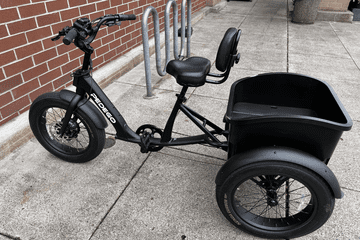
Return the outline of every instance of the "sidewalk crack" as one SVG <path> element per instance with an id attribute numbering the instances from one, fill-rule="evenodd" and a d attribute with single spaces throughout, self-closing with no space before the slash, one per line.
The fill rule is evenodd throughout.
<path id="1" fill-rule="evenodd" d="M 136 176 L 145 163 L 148 159 L 150 157 L 151 153 L 148 154 L 148 155 L 137 170 L 136 171 L 120 194 L 116 199 L 112 205 L 110 207 L 104 216 L 96 227 L 92 234 L 91 235 L 88 240 L 91 240 L 92 238 L 100 227 L 101 225 L 105 220 L 108 215 L 114 207 L 120 198 L 124 193 L 129 186 L 132 181 Z M 22 240 L 20 239 L 15 239 L 18 240 Z"/>
<path id="2" fill-rule="evenodd" d="M 329 24 L 331 27 L 333 31 L 336 35 L 339 40 L 350 57 L 354 63 L 356 67 L 360 70 L 360 68 L 351 54 L 348 49 L 343 42 L 339 36 L 337 32 L 334 28 L 331 22 L 329 22 Z"/>
<path id="3" fill-rule="evenodd" d="M 2 233 L 0 231 L 0 236 L 6 237 L 13 240 L 21 240 L 20 237 L 15 237 L 8 234 Z"/>

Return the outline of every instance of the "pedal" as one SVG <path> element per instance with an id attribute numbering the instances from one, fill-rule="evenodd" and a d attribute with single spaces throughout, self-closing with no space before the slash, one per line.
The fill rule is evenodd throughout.
<path id="1" fill-rule="evenodd" d="M 114 137 L 109 137 L 105 139 L 105 142 L 104 149 L 110 148 L 114 146 L 116 142 L 116 141 Z"/>

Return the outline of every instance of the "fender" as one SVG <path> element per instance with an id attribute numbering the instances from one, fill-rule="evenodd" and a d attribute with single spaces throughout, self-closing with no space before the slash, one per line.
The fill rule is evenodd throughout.
<path id="1" fill-rule="evenodd" d="M 299 150 L 286 147 L 276 146 L 271 147 L 265 147 L 251 150 L 237 154 L 232 157 L 222 166 L 217 175 L 215 181 L 217 186 L 223 184 L 226 179 L 231 173 L 237 169 L 245 166 L 252 163 L 260 162 L 268 160 L 292 163 L 306 168 L 318 174 L 328 185 L 332 191 L 335 198 L 342 198 L 343 194 L 341 190 L 337 179 L 334 174 L 327 165 L 312 155 L 308 153 Z"/>
<path id="2" fill-rule="evenodd" d="M 94 123 L 97 128 L 101 129 L 105 129 L 108 125 L 106 121 L 100 111 L 93 104 L 88 101 L 84 104 L 84 101 L 86 101 L 86 100 L 82 100 L 77 104 L 80 109 L 89 116 Z M 60 98 L 65 101 L 70 103 L 75 94 L 77 93 L 66 90 L 61 90 L 60 93 Z"/>

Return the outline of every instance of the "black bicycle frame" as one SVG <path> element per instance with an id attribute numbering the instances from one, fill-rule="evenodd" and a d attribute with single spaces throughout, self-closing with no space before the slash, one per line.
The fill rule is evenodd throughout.
<path id="1" fill-rule="evenodd" d="M 158 138 L 150 137 L 150 146 L 170 146 L 194 144 L 208 144 L 214 147 L 220 148 L 226 151 L 228 146 L 227 142 L 221 142 L 214 134 L 223 135 L 227 137 L 228 132 L 222 129 L 204 117 L 194 111 L 185 105 L 183 104 L 186 100 L 185 95 L 188 88 L 183 86 L 181 93 L 176 95 L 177 96 L 177 100 L 166 124 L 162 137 Z M 122 140 L 142 144 L 141 136 L 135 133 L 127 124 L 125 120 L 116 108 L 91 76 L 88 69 L 91 63 L 90 54 L 85 54 L 83 68 L 74 72 L 73 77 L 74 75 L 73 85 L 76 86 L 76 95 L 70 103 L 63 121 L 63 130 L 60 134 L 64 132 L 67 125 L 74 110 L 74 106 L 77 106 L 78 102 L 86 97 L 86 93 L 94 102 L 116 130 L 116 138 Z M 181 111 L 202 130 L 204 134 L 195 136 L 176 138 L 172 138 L 172 132 L 174 123 L 179 110 Z M 205 126 L 210 126 L 213 130 L 208 130 Z"/>

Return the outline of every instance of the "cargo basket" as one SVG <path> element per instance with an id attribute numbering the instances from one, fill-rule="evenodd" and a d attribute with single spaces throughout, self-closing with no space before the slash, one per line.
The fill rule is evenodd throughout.
<path id="1" fill-rule="evenodd" d="M 352 120 L 331 87 L 325 82 L 304 75 L 285 73 L 267 73 L 238 80 L 232 85 L 225 119 L 229 127 L 229 157 L 243 151 L 263 146 L 285 146 L 305 151 L 315 156 L 327 164 L 343 132 L 352 129 Z"/>

